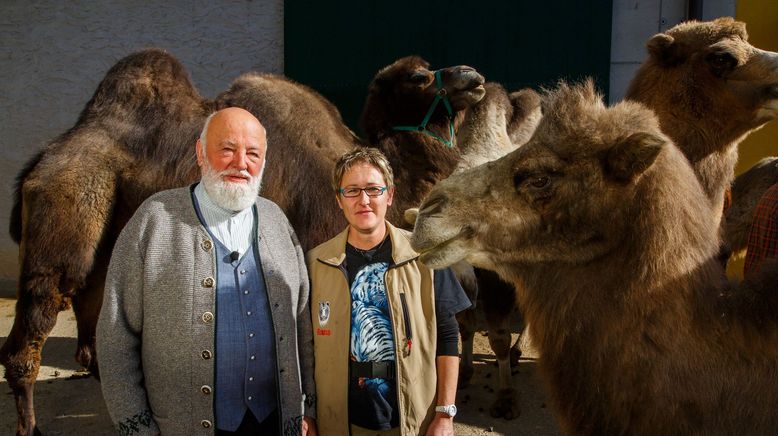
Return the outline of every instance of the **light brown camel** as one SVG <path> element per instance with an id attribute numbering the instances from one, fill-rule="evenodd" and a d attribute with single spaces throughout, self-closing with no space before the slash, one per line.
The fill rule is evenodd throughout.
<path id="1" fill-rule="evenodd" d="M 569 434 L 772 434 L 778 426 L 778 294 L 778 262 L 756 281 L 732 288 L 718 260 L 718 215 L 682 152 L 663 134 L 653 113 L 638 103 L 623 102 L 607 109 L 590 82 L 576 86 L 561 84 L 544 105 L 544 116 L 529 143 L 505 157 L 439 182 L 422 205 L 412 241 L 426 263 L 436 269 L 463 259 L 498 272 L 504 278 L 520 285 L 518 297 L 540 355 L 539 366 L 563 429 Z"/>
<path id="2" fill-rule="evenodd" d="M 691 163 L 715 209 L 723 213 L 724 195 L 732 180 L 738 153 L 737 146 L 750 132 L 778 116 L 778 53 L 757 49 L 748 43 L 745 24 L 727 17 L 708 22 L 692 21 L 680 24 L 663 33 L 654 36 L 646 43 L 649 55 L 630 84 L 625 98 L 643 103 L 657 114 L 662 129 L 684 153 Z"/>

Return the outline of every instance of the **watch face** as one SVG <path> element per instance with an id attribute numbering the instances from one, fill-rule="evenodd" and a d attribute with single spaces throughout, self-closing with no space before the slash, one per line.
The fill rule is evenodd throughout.
<path id="1" fill-rule="evenodd" d="M 456 405 L 452 405 L 450 406 L 449 407 L 448 414 L 453 417 L 457 414 L 457 409 Z"/>

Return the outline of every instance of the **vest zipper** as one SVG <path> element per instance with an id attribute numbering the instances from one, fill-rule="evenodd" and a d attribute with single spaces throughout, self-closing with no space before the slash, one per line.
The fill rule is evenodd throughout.
<path id="1" fill-rule="evenodd" d="M 406 333 L 404 352 L 405 357 L 408 357 L 410 355 L 412 346 L 412 332 L 409 312 L 407 306 L 406 295 L 404 292 L 400 292 L 400 297 L 402 308 L 405 327 L 405 335 Z"/>

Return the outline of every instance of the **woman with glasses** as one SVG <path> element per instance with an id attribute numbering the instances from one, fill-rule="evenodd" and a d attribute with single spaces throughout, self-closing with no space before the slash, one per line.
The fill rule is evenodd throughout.
<path id="1" fill-rule="evenodd" d="M 409 242 L 410 233 L 395 227 L 385 219 L 387 208 L 391 206 L 394 193 L 392 169 L 384 155 L 376 148 L 360 148 L 341 157 L 336 165 L 332 181 L 336 199 L 348 222 L 347 229 L 309 252 L 307 258 L 310 276 L 317 400 L 317 424 L 320 435 L 382 435 L 453 434 L 453 418 L 456 413 L 455 399 L 459 360 L 457 346 L 458 328 L 454 315 L 471 304 L 450 269 L 434 271 L 420 263 Z"/>

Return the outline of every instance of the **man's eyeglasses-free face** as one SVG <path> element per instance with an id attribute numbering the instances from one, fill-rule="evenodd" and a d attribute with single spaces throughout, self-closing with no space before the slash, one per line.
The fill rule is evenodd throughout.
<path id="1" fill-rule="evenodd" d="M 360 196 L 363 190 L 369 197 L 379 197 L 389 188 L 385 187 L 374 186 L 362 188 L 354 187 L 340 188 L 338 191 L 342 196 L 348 198 L 352 198 Z"/>

